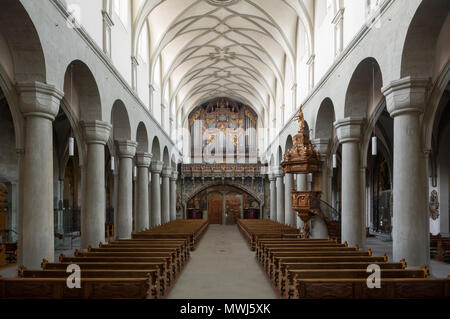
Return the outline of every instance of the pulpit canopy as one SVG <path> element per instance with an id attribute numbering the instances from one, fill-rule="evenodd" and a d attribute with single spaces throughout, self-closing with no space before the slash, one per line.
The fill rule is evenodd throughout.
<path id="1" fill-rule="evenodd" d="M 301 105 L 298 115 L 294 118 L 299 122 L 299 128 L 298 132 L 293 139 L 293 145 L 291 149 L 285 152 L 283 160 L 280 165 L 282 166 L 284 173 L 301 174 L 313 173 L 320 171 L 321 164 L 320 159 L 320 155 L 318 151 L 314 149 L 309 137 L 309 133 L 306 127 Z"/>

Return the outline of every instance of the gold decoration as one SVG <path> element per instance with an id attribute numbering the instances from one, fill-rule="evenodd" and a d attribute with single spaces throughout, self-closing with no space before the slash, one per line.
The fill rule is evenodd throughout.
<path id="1" fill-rule="evenodd" d="M 313 147 L 309 138 L 309 133 L 306 128 L 303 112 L 301 105 L 298 115 L 293 119 L 299 121 L 299 127 L 298 134 L 295 135 L 293 139 L 293 147 L 288 151 L 284 155 L 283 161 L 281 165 L 285 173 L 294 173 L 299 174 L 304 173 L 319 172 L 321 163 L 320 160 L 320 155 Z"/>
<path id="2" fill-rule="evenodd" d="M 291 149 L 285 153 L 281 165 L 285 173 L 302 174 L 317 173 L 320 169 L 320 155 L 312 146 L 306 126 L 301 105 L 300 107 L 298 115 L 293 119 L 299 122 L 299 128 L 298 132 L 293 139 L 293 145 Z M 310 236 L 310 231 L 308 223 L 312 216 L 320 214 L 320 203 L 319 201 L 321 192 L 312 190 L 310 191 L 300 191 L 292 190 L 292 208 L 298 212 L 298 216 L 304 223 L 302 231 L 302 237 L 307 238 Z"/>

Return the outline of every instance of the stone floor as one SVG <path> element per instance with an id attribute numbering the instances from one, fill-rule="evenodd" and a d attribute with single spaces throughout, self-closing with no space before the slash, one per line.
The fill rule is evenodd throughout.
<path id="1" fill-rule="evenodd" d="M 172 299 L 245 299 L 249 298 L 262 299 L 271 299 L 277 297 L 270 283 L 255 258 L 255 253 L 249 250 L 246 242 L 235 226 L 217 225 L 210 225 L 196 250 L 191 253 L 191 258 L 168 297 Z"/>

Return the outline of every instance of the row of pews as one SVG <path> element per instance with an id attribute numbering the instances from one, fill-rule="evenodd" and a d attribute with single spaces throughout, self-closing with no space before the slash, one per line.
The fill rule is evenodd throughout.
<path id="1" fill-rule="evenodd" d="M 450 260 L 450 237 L 444 237 L 440 235 L 442 234 L 434 235 L 430 234 L 430 251 L 431 257 L 432 257 L 439 261 L 445 262 L 449 262 Z"/>
<path id="2" fill-rule="evenodd" d="M 300 237 L 300 233 L 299 229 L 294 227 L 271 220 L 251 219 L 240 219 L 236 222 L 239 230 L 246 240 L 249 246 L 252 251 L 256 249 L 256 244 L 259 239 L 266 238 L 281 238 L 296 237 Z"/>
<path id="3" fill-rule="evenodd" d="M 257 236 L 255 244 L 256 257 L 278 294 L 281 298 L 300 299 L 368 299 L 372 298 L 381 299 L 440 298 L 450 298 L 450 278 L 429 278 L 429 271 L 425 266 L 420 269 L 406 269 L 405 259 L 398 262 L 388 262 L 386 254 L 379 256 L 373 256 L 371 250 L 361 250 L 357 247 L 348 247 L 347 243 L 341 243 L 334 239 L 309 239 L 282 237 L 269 237 Z M 368 272 L 368 267 L 375 264 L 380 267 L 380 288 L 369 288 L 367 281 L 372 272 Z M 261 230 L 254 224 L 245 229 L 251 233 L 243 235 L 247 240 L 252 234 L 250 229 Z M 268 233 L 272 232 L 267 221 L 261 221 L 261 225 Z"/>
<path id="4" fill-rule="evenodd" d="M 154 227 L 139 233 L 133 234 L 131 239 L 117 239 L 95 248 L 90 246 L 87 251 L 76 250 L 74 256 L 60 255 L 59 262 L 50 262 L 44 259 L 39 270 L 33 270 L 22 267 L 19 270 L 19 278 L 0 278 L 0 298 L 41 298 L 45 299 L 78 298 L 109 299 L 113 298 L 152 299 L 165 298 L 173 286 L 190 257 L 190 251 L 195 248 L 197 243 L 206 231 L 208 226 L 207 220 L 178 220 L 160 226 Z M 71 273 L 66 271 L 73 264 L 80 268 L 81 288 L 70 288 L 67 282 Z"/>

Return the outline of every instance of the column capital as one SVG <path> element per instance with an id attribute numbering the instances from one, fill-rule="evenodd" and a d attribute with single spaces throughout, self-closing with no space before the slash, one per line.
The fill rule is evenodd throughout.
<path id="1" fill-rule="evenodd" d="M 276 178 L 283 177 L 284 175 L 284 173 L 282 169 L 280 168 L 276 168 L 278 169 L 275 169 L 272 173 Z"/>
<path id="2" fill-rule="evenodd" d="M 139 167 L 143 167 L 147 168 L 150 166 L 152 157 L 152 154 L 144 152 L 137 152 L 136 155 L 136 166 Z"/>
<path id="3" fill-rule="evenodd" d="M 422 113 L 424 110 L 426 102 L 426 94 L 430 83 L 429 79 L 423 78 L 413 78 L 409 76 L 398 80 L 392 81 L 387 85 L 381 89 L 386 98 L 387 109 L 391 116 L 392 117 L 406 113 Z"/>
<path id="4" fill-rule="evenodd" d="M 151 172 L 154 173 L 160 174 L 162 170 L 164 162 L 160 161 L 152 161 L 151 164 Z"/>
<path id="5" fill-rule="evenodd" d="M 112 125 L 109 123 L 102 121 L 95 120 L 91 121 L 83 121 L 80 123 L 84 131 L 85 138 L 87 144 L 100 144 L 105 145 L 109 138 Z"/>
<path id="6" fill-rule="evenodd" d="M 361 138 L 361 128 L 364 118 L 349 117 L 338 120 L 334 122 L 334 126 L 336 130 L 337 136 L 340 143 L 354 142 L 359 142 Z"/>
<path id="7" fill-rule="evenodd" d="M 319 150 L 320 156 L 322 161 L 326 158 L 330 150 L 330 139 L 326 139 L 318 138 L 319 139 L 314 139 L 311 141 L 314 146 Z"/>
<path id="8" fill-rule="evenodd" d="M 36 116 L 46 118 L 53 121 L 59 110 L 60 102 L 64 95 L 64 93 L 59 90 L 54 86 L 40 82 L 33 82 L 31 83 L 18 83 L 16 87 L 19 94 L 20 101 L 19 106 L 21 111 L 25 117 L 32 116 Z"/>
<path id="9" fill-rule="evenodd" d="M 274 182 L 276 179 L 275 175 L 273 174 L 275 173 L 268 173 L 267 175 L 270 182 Z"/>
<path id="10" fill-rule="evenodd" d="M 173 171 L 171 176 L 170 179 L 172 181 L 176 181 L 178 177 L 178 172 L 174 171 Z"/>
<path id="11" fill-rule="evenodd" d="M 137 146 L 137 142 L 130 140 L 119 140 L 117 141 L 118 147 L 118 154 L 119 158 L 133 158 L 135 155 Z"/>
<path id="12" fill-rule="evenodd" d="M 161 174 L 162 176 L 162 177 L 166 178 L 170 178 L 172 176 L 172 172 L 171 167 L 165 166 L 164 166 Z"/>

